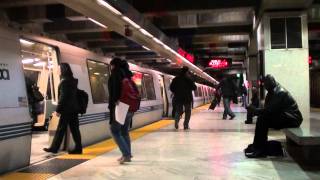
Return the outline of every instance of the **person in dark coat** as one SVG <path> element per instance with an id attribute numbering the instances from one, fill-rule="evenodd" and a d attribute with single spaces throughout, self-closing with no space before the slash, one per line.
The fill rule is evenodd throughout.
<path id="1" fill-rule="evenodd" d="M 79 126 L 78 111 L 79 113 L 79 106 L 77 98 L 77 88 L 78 80 L 74 78 L 69 64 L 65 63 L 61 63 L 60 66 L 61 81 L 58 88 L 58 104 L 56 110 L 56 116 L 60 117 L 59 123 L 54 138 L 50 147 L 48 148 L 44 148 L 44 151 L 48 152 L 57 153 L 59 149 L 62 142 L 63 138 L 66 133 L 68 124 L 75 143 L 75 149 L 69 152 L 69 154 L 82 154 L 82 149 L 81 136 Z"/>
<path id="2" fill-rule="evenodd" d="M 117 102 L 119 101 L 121 94 L 121 83 L 124 77 L 124 73 L 122 69 L 121 68 L 122 60 L 119 58 L 115 58 L 110 62 L 111 68 L 111 74 L 108 81 L 109 100 L 108 109 L 109 107 L 110 113 L 110 119 L 109 124 L 113 124 L 111 123 L 115 120 L 114 113 L 115 107 Z"/>
<path id="3" fill-rule="evenodd" d="M 221 91 L 223 99 L 224 111 L 223 115 L 223 119 L 227 119 L 227 115 L 229 115 L 231 120 L 235 118 L 235 115 L 232 110 L 230 106 L 231 100 L 236 97 L 237 93 L 237 89 L 235 84 L 232 79 L 231 76 L 226 76 L 228 77 L 223 78 L 221 82 L 219 84 L 217 88 L 217 89 L 221 89 Z"/>
<path id="4" fill-rule="evenodd" d="M 247 89 L 245 85 L 246 84 L 242 84 L 241 89 L 242 104 L 242 108 L 243 107 L 247 108 L 248 104 L 247 106 L 247 93 L 248 95 Z"/>
<path id="5" fill-rule="evenodd" d="M 258 92 L 256 88 L 254 86 L 252 89 L 252 93 L 251 104 L 248 106 L 253 106 L 255 108 L 259 108 L 259 103 Z M 247 109 L 247 118 L 245 122 L 245 124 L 252 124 L 253 119 L 254 115 L 254 113 L 252 111 L 248 110 Z M 248 109 L 248 107 L 246 108 Z"/>
<path id="6" fill-rule="evenodd" d="M 258 115 L 253 144 L 248 146 L 245 150 L 245 155 L 249 158 L 257 158 L 266 157 L 267 152 L 266 151 L 267 147 L 268 133 L 269 128 L 279 129 L 288 128 L 294 128 L 299 127 L 303 120 L 302 115 L 300 111 L 296 102 L 289 92 L 278 84 L 272 75 L 267 75 L 264 80 L 264 86 L 268 92 L 265 100 L 265 104 L 264 108 L 256 108 L 252 106 L 248 106 L 248 110 Z"/>
<path id="7" fill-rule="evenodd" d="M 193 99 L 192 92 L 193 91 L 197 88 L 195 84 L 187 75 L 188 71 L 188 67 L 183 67 L 181 70 L 180 74 L 176 77 L 175 77 L 170 85 L 170 89 L 173 93 L 175 102 L 172 104 L 175 104 L 175 111 L 176 109 L 175 116 L 175 128 L 178 129 L 180 117 L 182 115 L 184 106 L 185 114 L 184 128 L 185 130 L 189 129 L 189 123 L 191 115 L 191 111 Z"/>

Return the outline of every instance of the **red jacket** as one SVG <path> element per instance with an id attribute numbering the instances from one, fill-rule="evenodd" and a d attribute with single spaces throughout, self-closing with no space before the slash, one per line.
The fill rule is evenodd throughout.
<path id="1" fill-rule="evenodd" d="M 141 98 L 140 97 L 139 92 L 137 88 L 135 83 L 130 79 L 128 78 L 124 78 L 122 81 L 122 85 L 120 99 L 118 100 L 124 103 L 129 105 L 129 112 L 135 112 L 139 109 L 140 105 Z"/>

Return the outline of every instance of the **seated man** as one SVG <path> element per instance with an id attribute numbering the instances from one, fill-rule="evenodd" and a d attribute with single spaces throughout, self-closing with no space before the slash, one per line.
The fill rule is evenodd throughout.
<path id="1" fill-rule="evenodd" d="M 299 127 L 302 122 L 302 115 L 298 108 L 298 106 L 296 102 L 293 98 L 290 93 L 278 84 L 272 75 L 267 75 L 264 80 L 265 87 L 268 92 L 266 97 L 265 102 L 264 108 L 256 108 L 252 106 L 248 107 L 248 110 L 253 112 L 254 114 L 258 115 L 255 132 L 253 144 L 248 146 L 245 150 L 245 155 L 249 158 L 257 158 L 266 157 L 267 155 L 266 151 L 267 147 L 268 131 L 269 128 L 279 129 L 286 128 L 292 128 Z"/>

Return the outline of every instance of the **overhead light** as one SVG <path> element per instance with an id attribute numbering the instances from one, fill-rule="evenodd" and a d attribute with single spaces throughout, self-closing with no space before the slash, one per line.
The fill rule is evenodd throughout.
<path id="1" fill-rule="evenodd" d="M 48 69 L 52 69 L 53 67 L 53 65 L 48 65 L 48 67 L 47 65 Z"/>
<path id="2" fill-rule="evenodd" d="M 104 74 L 104 76 L 108 77 L 108 74 Z"/>
<path id="3" fill-rule="evenodd" d="M 103 24 L 91 18 L 88 18 L 89 20 L 100 26 L 104 28 L 106 28 L 108 27 Z"/>
<path id="4" fill-rule="evenodd" d="M 150 51 L 150 49 L 148 47 L 144 46 L 142 46 L 143 48 Z"/>
<path id="5" fill-rule="evenodd" d="M 97 72 L 93 73 L 96 75 L 100 75 L 101 74 Z"/>
<path id="6" fill-rule="evenodd" d="M 39 58 L 35 58 L 35 59 L 33 60 L 37 62 L 41 60 Z M 52 61 L 48 61 L 51 62 L 52 64 Z"/>
<path id="7" fill-rule="evenodd" d="M 94 69 L 90 67 L 89 70 L 90 70 Z"/>
<path id="8" fill-rule="evenodd" d="M 32 65 L 36 67 L 44 66 L 47 64 L 44 62 L 39 62 Z"/>
<path id="9" fill-rule="evenodd" d="M 29 58 L 27 59 L 23 59 L 22 62 L 24 64 L 29 64 L 34 62 L 34 59 Z"/>
<path id="10" fill-rule="evenodd" d="M 153 38 L 153 35 L 146 31 L 147 30 L 140 28 L 142 29 L 139 29 L 141 33 L 142 33 L 147 36 L 151 38 Z"/>
<path id="11" fill-rule="evenodd" d="M 127 17 L 126 16 L 122 16 L 122 20 L 123 19 L 127 22 L 133 26 L 138 29 L 142 28 L 141 27 L 133 21 Z"/>
<path id="12" fill-rule="evenodd" d="M 163 45 L 165 49 L 169 50 L 172 49 L 168 46 L 164 44 L 165 45 Z"/>
<path id="13" fill-rule="evenodd" d="M 108 3 L 106 1 L 102 0 L 97 0 L 97 3 L 105 7 L 111 11 L 115 14 L 120 15 L 121 15 L 123 14 Z"/>
<path id="14" fill-rule="evenodd" d="M 20 43 L 31 46 L 32 45 L 34 45 L 34 42 L 30 42 L 30 41 L 23 39 L 18 40 L 20 41 Z"/>

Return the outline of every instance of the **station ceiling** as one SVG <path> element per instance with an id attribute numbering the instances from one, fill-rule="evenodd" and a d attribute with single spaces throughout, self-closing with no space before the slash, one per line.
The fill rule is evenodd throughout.
<path id="1" fill-rule="evenodd" d="M 244 61 L 247 55 L 249 40 L 254 28 L 254 19 L 260 16 L 263 11 L 277 11 L 290 8 L 292 10 L 303 10 L 308 9 L 309 15 L 309 39 L 310 51 L 317 51 L 320 47 L 320 4 L 319 0 L 213 0 L 202 0 L 198 1 L 190 0 L 117 0 L 124 2 L 121 4 L 129 4 L 125 8 L 131 8 L 140 13 L 145 19 L 149 21 L 165 35 L 174 47 L 180 47 L 195 57 L 195 65 L 204 70 L 206 70 L 207 62 L 214 57 L 232 58 L 233 64 L 229 69 L 236 69 L 240 70 L 245 69 Z M 1 20 L 9 22 L 10 25 L 30 30 L 34 32 L 46 34 L 53 38 L 107 55 L 118 56 L 125 58 L 129 61 L 139 65 L 153 68 L 167 73 L 174 74 L 177 72 L 178 65 L 172 62 L 162 55 L 151 46 L 149 51 L 133 38 L 127 37 L 125 35 L 124 29 L 110 28 L 105 28 L 96 24 L 85 14 L 75 6 L 71 6 L 63 0 L 0 0 L 1 16 Z M 215 76 L 217 71 L 205 71 L 210 75 Z M 105 0 L 109 2 L 113 2 L 113 0 Z"/>

